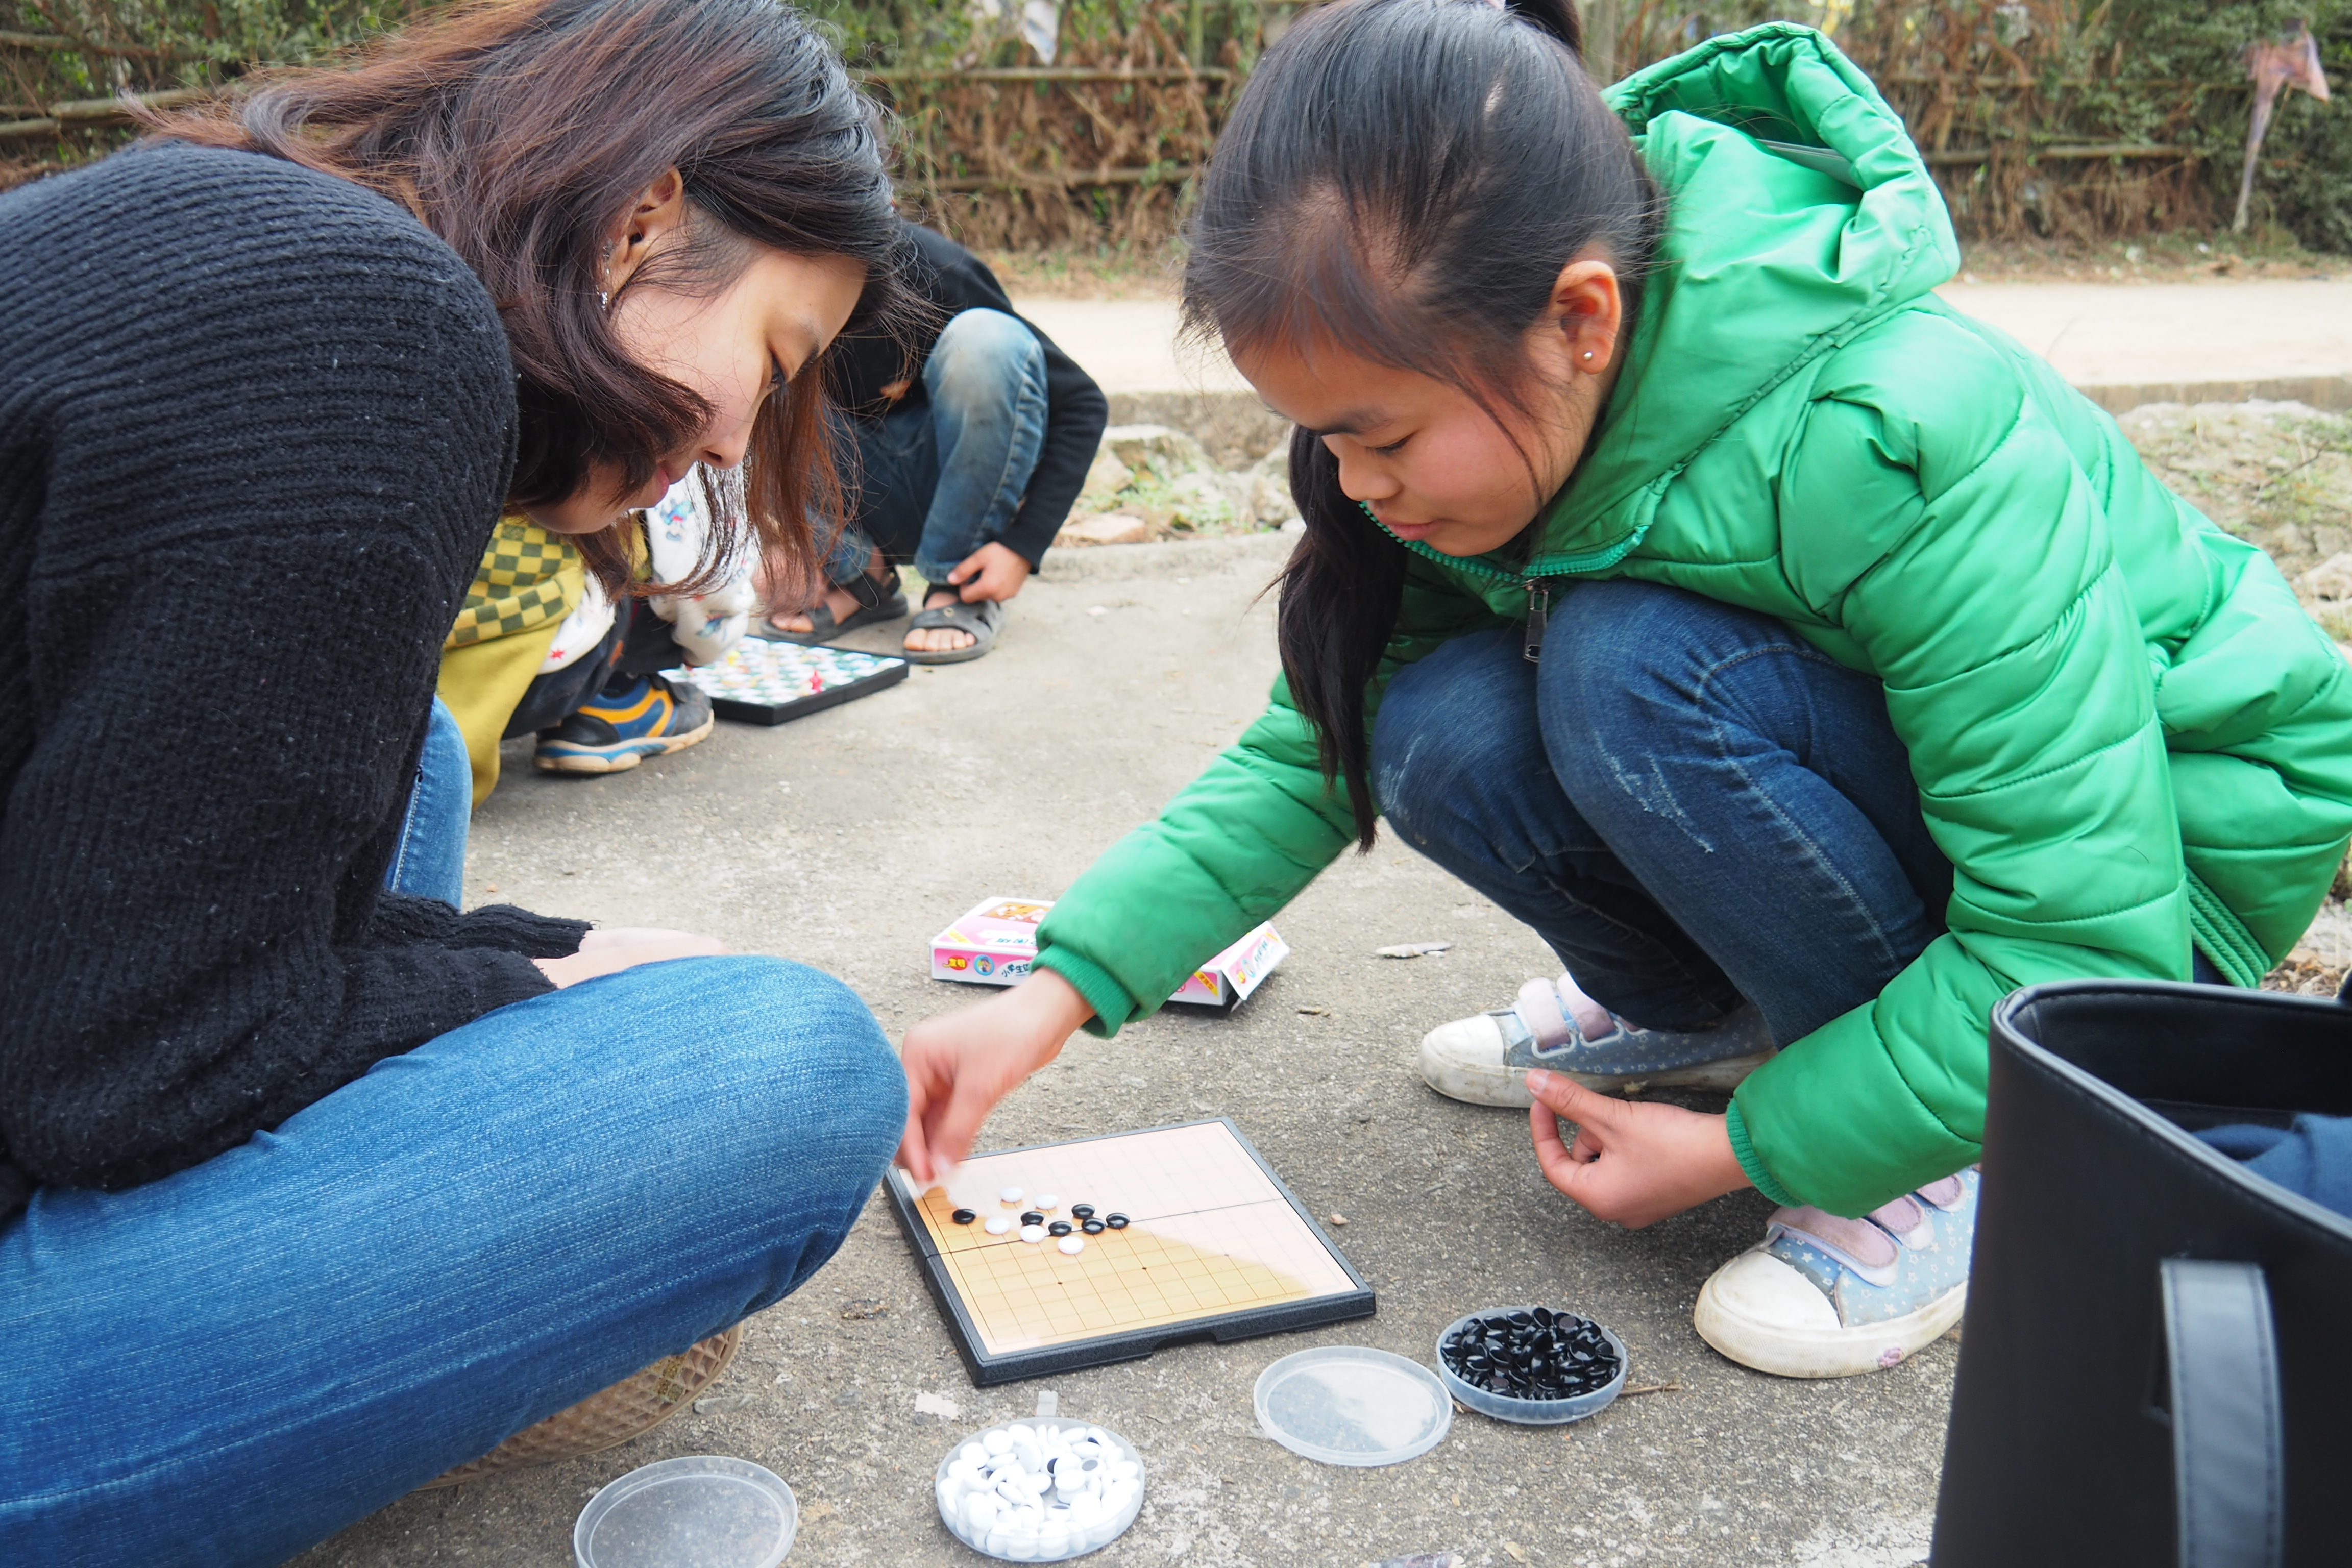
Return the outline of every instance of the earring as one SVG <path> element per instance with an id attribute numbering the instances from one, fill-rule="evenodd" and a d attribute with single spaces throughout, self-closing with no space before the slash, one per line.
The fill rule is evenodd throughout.
<path id="1" fill-rule="evenodd" d="M 1589 363 L 1594 359 L 1594 351 L 1587 350 L 1581 353 L 1580 358 L 1584 363 Z"/>
<path id="2" fill-rule="evenodd" d="M 600 309 L 609 311 L 610 296 L 609 291 L 604 291 L 600 290 L 599 298 Z"/>

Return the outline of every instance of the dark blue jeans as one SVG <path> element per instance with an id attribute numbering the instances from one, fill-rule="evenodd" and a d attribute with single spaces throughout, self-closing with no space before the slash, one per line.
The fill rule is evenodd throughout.
<path id="1" fill-rule="evenodd" d="M 1953 872 L 1926 830 L 1906 750 L 1891 727 L 1879 681 L 1840 666 L 1774 620 L 1674 589 L 1622 580 L 1580 584 L 1555 611 L 1538 665 L 1525 661 L 1517 630 L 1458 638 L 1394 678 L 1378 712 L 1372 748 L 1374 789 L 1392 828 L 1412 845 L 1538 931 L 1587 994 L 1636 1025 L 1675 1030 L 1710 1024 L 1747 997 L 1761 1008 L 1776 1040 L 1786 1045 L 1872 998 L 1941 931 Z"/>
<path id="2" fill-rule="evenodd" d="M 1022 506 L 1042 446 L 1048 409 L 1044 351 L 1034 332 L 1016 317 L 976 308 L 956 314 L 942 331 L 921 373 L 926 395 L 876 419 L 844 420 L 856 467 L 842 475 L 855 517 L 830 542 L 825 574 L 834 584 L 850 583 L 865 570 L 877 545 L 892 561 L 910 561 L 927 583 L 944 585 L 950 571 L 983 545 L 1000 539 Z"/>

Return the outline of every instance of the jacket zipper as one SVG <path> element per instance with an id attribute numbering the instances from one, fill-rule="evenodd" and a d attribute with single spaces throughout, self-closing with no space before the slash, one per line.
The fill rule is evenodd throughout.
<path id="1" fill-rule="evenodd" d="M 1529 663 L 1538 663 L 1548 625 L 1551 590 L 1544 579 L 1530 576 L 1522 584 L 1528 595 L 1528 614 L 1523 647 L 1523 658 Z"/>

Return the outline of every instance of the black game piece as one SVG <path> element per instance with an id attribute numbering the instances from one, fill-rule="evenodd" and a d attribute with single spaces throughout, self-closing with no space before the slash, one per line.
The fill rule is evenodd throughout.
<path id="1" fill-rule="evenodd" d="M 1128 1215 L 1118 1213 L 1113 1213 L 1104 1217 L 1104 1223 L 1110 1228 L 1116 1230 L 1127 1228 L 1130 1222 Z"/>
<path id="2" fill-rule="evenodd" d="M 952 1222 L 961 1226 L 967 1226 L 974 1223 L 977 1217 L 975 1212 L 968 1208 L 957 1208 L 950 1215 Z"/>
<path id="3" fill-rule="evenodd" d="M 1068 1236 L 1072 1231 L 1072 1226 L 1069 1223 L 1062 1221 L 1055 1221 L 1047 1226 L 1049 1236 L 1057 1237 Z"/>
<path id="4" fill-rule="evenodd" d="M 1106 1227 L 1105 1223 L 1098 1219 L 1088 1217 L 1082 1221 L 1081 1227 L 1085 1234 L 1091 1236 L 1102 1234 Z"/>
<path id="5" fill-rule="evenodd" d="M 1041 1213 L 1033 1210 L 1023 1213 L 1020 1216 L 1020 1224 L 1024 1226 L 1035 1225 L 1042 1225 L 1045 1223 L 1045 1215 Z"/>
<path id="6" fill-rule="evenodd" d="M 1071 1205 L 1070 1212 L 1075 1220 L 1084 1221 L 1094 1217 L 1097 1212 L 1095 1206 L 1089 1204 L 1076 1204 Z"/>

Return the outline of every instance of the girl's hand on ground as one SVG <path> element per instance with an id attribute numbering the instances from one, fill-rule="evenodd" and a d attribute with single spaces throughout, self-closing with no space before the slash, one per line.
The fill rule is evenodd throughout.
<path id="1" fill-rule="evenodd" d="M 1002 603 L 1016 596 L 1034 570 L 1027 560 L 1003 543 L 990 542 L 955 566 L 949 574 L 949 583 L 958 589 L 964 603 L 991 600 Z"/>
<path id="2" fill-rule="evenodd" d="M 599 975 L 615 973 L 639 964 L 675 958 L 723 955 L 727 949 L 717 940 L 681 931 L 647 928 L 618 928 L 591 931 L 583 937 L 579 950 L 567 957 L 532 961 L 559 990 Z"/>
<path id="3" fill-rule="evenodd" d="M 920 1184 L 942 1181 L 968 1153 L 989 1110 L 1032 1073 L 1055 1058 L 1069 1037 L 1095 1012 L 1071 984 L 1050 971 L 1037 970 L 1017 986 L 975 1005 L 921 1021 L 907 1031 L 901 1055 L 908 1083 L 909 1110 L 898 1161 Z"/>
<path id="4" fill-rule="evenodd" d="M 1600 1218 L 1639 1228 L 1750 1184 L 1730 1146 L 1727 1118 L 1657 1103 L 1631 1102 L 1602 1096 L 1562 1076 L 1538 1070 L 1528 1073 L 1526 1081 L 1537 1101 L 1530 1110 L 1535 1152 L 1549 1183 Z M 1557 1119 L 1567 1119 L 1579 1128 L 1572 1144 L 1563 1144 Z"/>

